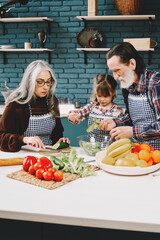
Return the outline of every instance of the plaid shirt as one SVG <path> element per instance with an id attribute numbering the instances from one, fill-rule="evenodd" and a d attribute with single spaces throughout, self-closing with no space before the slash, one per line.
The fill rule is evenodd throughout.
<path id="1" fill-rule="evenodd" d="M 92 102 L 88 104 L 78 110 L 71 111 L 67 114 L 74 113 L 72 112 L 80 114 L 79 115 L 79 116 L 74 123 L 74 124 L 78 124 L 86 118 L 88 118 L 90 113 L 91 109 L 93 110 L 93 107 L 99 114 L 99 115 L 105 118 L 105 115 L 107 115 L 107 113 L 111 114 L 111 109 L 105 109 L 102 107 L 101 107 L 99 103 L 94 103 Z M 121 113 L 121 115 L 123 114 L 123 110 L 119 105 L 115 104 L 113 104 L 112 109 L 112 113 L 113 117 L 118 117 Z"/>
<path id="2" fill-rule="evenodd" d="M 131 93 L 136 95 L 141 93 L 146 95 L 150 105 L 153 110 L 155 115 L 156 121 L 151 123 L 147 125 L 137 125 L 133 126 L 133 134 L 136 139 L 147 141 L 147 140 L 156 139 L 160 138 L 160 73 L 146 69 L 144 75 L 141 75 L 140 79 L 138 84 L 134 84 L 129 88 L 124 90 L 129 93 L 127 94 Z M 130 117 L 129 112 L 127 101 L 128 99 L 128 95 L 124 96 L 124 98 L 126 105 L 126 111 L 124 115 L 114 119 L 116 126 L 132 126 L 132 122 Z M 138 111 L 137 109 L 137 113 L 138 115 Z"/>

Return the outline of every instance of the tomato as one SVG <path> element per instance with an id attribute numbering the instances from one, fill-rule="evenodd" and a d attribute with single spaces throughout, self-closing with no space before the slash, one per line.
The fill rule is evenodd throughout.
<path id="1" fill-rule="evenodd" d="M 42 179 L 43 178 L 43 174 L 45 170 L 42 168 L 38 169 L 36 172 L 36 176 L 38 179 Z"/>
<path id="2" fill-rule="evenodd" d="M 134 143 L 134 149 L 132 150 L 133 154 L 135 152 L 139 152 L 140 150 L 140 144 L 138 143 Z"/>
<path id="3" fill-rule="evenodd" d="M 34 165 L 32 165 L 28 168 L 30 169 L 28 170 L 31 175 L 34 175 L 35 173 Z"/>
<path id="4" fill-rule="evenodd" d="M 33 156 L 26 156 L 23 161 L 23 169 L 24 171 L 28 171 L 28 170 L 30 166 L 35 164 L 37 162 L 37 158 Z"/>
<path id="5" fill-rule="evenodd" d="M 54 175 L 52 171 L 45 171 L 43 174 L 43 178 L 47 181 L 51 181 L 53 179 L 53 175 Z"/>
<path id="6" fill-rule="evenodd" d="M 42 157 L 38 159 L 37 162 L 42 164 L 42 166 L 45 170 L 46 169 L 52 168 L 52 162 L 46 157 Z"/>
<path id="7" fill-rule="evenodd" d="M 38 162 L 34 164 L 34 168 L 36 172 L 38 169 L 43 168 L 43 165 L 40 163 Z"/>
<path id="8" fill-rule="evenodd" d="M 50 168 L 47 170 L 53 172 L 53 174 L 58 170 L 55 168 Z"/>
<path id="9" fill-rule="evenodd" d="M 62 172 L 57 170 L 54 174 L 54 180 L 57 181 L 62 181 L 63 179 L 63 173 Z"/>

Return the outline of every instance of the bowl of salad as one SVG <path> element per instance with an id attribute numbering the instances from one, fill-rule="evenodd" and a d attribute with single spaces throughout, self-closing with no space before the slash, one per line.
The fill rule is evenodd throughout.
<path id="1" fill-rule="evenodd" d="M 111 139 L 111 138 L 112 137 L 98 134 L 91 135 L 93 134 L 90 134 L 86 135 L 82 135 L 77 137 L 77 140 L 80 146 L 87 154 L 87 155 L 91 156 L 95 156 L 97 152 L 107 149 L 108 145 L 109 146 Z"/>

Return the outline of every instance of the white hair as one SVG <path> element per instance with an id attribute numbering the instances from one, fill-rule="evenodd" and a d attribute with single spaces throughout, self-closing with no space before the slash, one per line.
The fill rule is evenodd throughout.
<path id="1" fill-rule="evenodd" d="M 12 102 L 14 101 L 20 104 L 25 104 L 29 102 L 32 98 L 36 98 L 35 93 L 34 95 L 35 89 L 36 79 L 38 74 L 42 71 L 45 70 L 49 71 L 51 75 L 53 83 L 47 95 L 48 103 L 49 101 L 49 105 L 50 111 L 54 104 L 53 99 L 54 92 L 56 85 L 57 82 L 54 75 L 53 71 L 48 63 L 42 60 L 36 60 L 38 61 L 33 61 L 33 62 L 29 64 L 24 73 L 21 83 L 20 83 L 18 88 L 13 91 L 7 98 L 5 103 L 7 105 Z"/>

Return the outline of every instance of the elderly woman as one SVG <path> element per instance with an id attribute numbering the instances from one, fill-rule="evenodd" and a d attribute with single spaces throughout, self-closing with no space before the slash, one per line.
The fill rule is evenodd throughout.
<path id="1" fill-rule="evenodd" d="M 32 145 L 39 148 L 43 148 L 45 144 L 46 145 L 52 145 L 58 141 L 59 142 L 65 141 L 69 143 L 69 139 L 63 138 L 63 128 L 60 117 L 58 101 L 54 94 L 54 92 L 56 85 L 56 80 L 54 76 L 53 72 L 51 68 L 47 62 L 41 60 L 37 60 L 29 64 L 25 71 L 21 82 L 18 88 L 12 92 L 6 101 L 6 107 L 0 121 L 0 150 L 4 151 L 15 152 L 20 150 L 23 145 L 28 144 Z"/>

